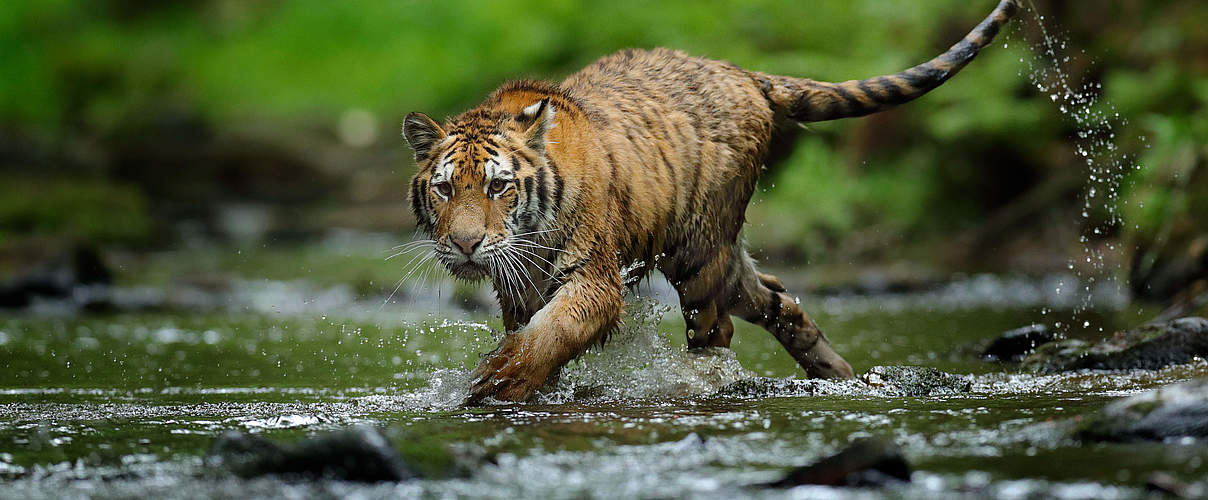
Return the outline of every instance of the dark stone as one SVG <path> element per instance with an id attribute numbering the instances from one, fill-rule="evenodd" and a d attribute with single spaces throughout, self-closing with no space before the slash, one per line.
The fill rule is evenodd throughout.
<path id="1" fill-rule="evenodd" d="M 207 455 L 207 461 L 213 465 L 222 466 L 243 477 L 252 477 L 264 475 L 281 475 L 309 479 L 323 478 L 362 482 L 405 481 L 416 477 L 389 442 L 377 429 L 367 426 L 357 426 L 313 437 L 294 444 L 281 445 L 260 437 L 235 431 L 227 432 L 215 440 Z"/>
<path id="2" fill-rule="evenodd" d="M 1056 340 L 1056 335 L 1045 325 L 1039 323 L 1007 331 L 993 340 L 981 353 L 982 358 L 993 361 L 1018 362 L 1034 351 L 1039 346 Z"/>
<path id="3" fill-rule="evenodd" d="M 928 396 L 968 392 L 972 389 L 972 380 L 968 377 L 949 374 L 930 367 L 906 366 L 875 366 L 859 377 L 870 386 L 881 389 L 894 395 L 909 396 Z"/>
<path id="4" fill-rule="evenodd" d="M 888 440 L 880 438 L 863 438 L 855 441 L 838 453 L 810 465 L 800 467 L 791 471 L 782 479 L 764 486 L 777 488 L 804 485 L 815 485 L 861 487 L 878 487 L 906 482 L 910 481 L 911 469 L 896 446 Z"/>
<path id="5" fill-rule="evenodd" d="M 754 377 L 737 381 L 723 387 L 714 395 L 724 397 L 756 398 L 821 396 L 832 395 L 850 395 L 854 396 L 874 394 L 885 396 L 904 396 L 911 397 L 945 395 L 969 392 L 972 388 L 971 377 L 949 374 L 930 367 L 906 366 L 875 366 L 860 376 L 858 380 L 792 379 Z"/>
<path id="6" fill-rule="evenodd" d="M 40 255 L 24 256 L 24 260 L 28 261 L 26 270 L 8 280 L 0 281 L 0 309 L 6 308 L 11 309 L 28 307 L 37 299 L 70 299 L 77 290 L 106 286 L 112 284 L 112 273 L 108 270 L 96 248 L 87 245 L 59 246 L 47 242 L 46 247 L 36 250 Z"/>
<path id="7" fill-rule="evenodd" d="M 1145 325 L 1135 329 L 1118 333 L 1110 338 L 1095 344 L 1073 339 L 1054 342 L 1043 345 L 1023 361 L 1023 366 L 1037 371 L 1050 373 L 1083 369 L 1114 370 L 1147 369 L 1153 370 L 1176 364 L 1188 363 L 1199 357 L 1208 356 L 1208 320 L 1196 317 L 1186 317 L 1162 323 Z"/>
<path id="8" fill-rule="evenodd" d="M 1075 430 L 1075 437 L 1085 441 L 1127 442 L 1132 441 L 1160 441 L 1169 438 L 1191 437 L 1196 438 L 1208 438 L 1208 377 L 1163 387 L 1112 402 L 1097 413 L 1088 417 L 1084 417 Z"/>
<path id="9" fill-rule="evenodd" d="M 760 399 L 774 397 L 797 397 L 814 395 L 818 384 L 814 379 L 797 379 L 762 377 L 753 377 L 736 381 L 721 388 L 715 395 L 725 397 L 756 398 Z"/>

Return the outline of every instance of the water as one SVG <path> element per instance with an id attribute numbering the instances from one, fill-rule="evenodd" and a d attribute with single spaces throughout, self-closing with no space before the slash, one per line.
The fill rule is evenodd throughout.
<path id="1" fill-rule="evenodd" d="M 1081 498 L 1136 497 L 1151 471 L 1169 471 L 1185 479 L 1202 481 L 1208 471 L 1208 449 L 1195 443 L 1082 446 L 1064 436 L 1070 421 L 1110 400 L 1155 386 L 1208 374 L 1208 362 L 1154 372 L 1036 376 L 975 359 L 969 344 L 1036 318 L 1048 283 L 978 277 L 921 295 L 805 299 L 804 303 L 860 373 L 875 365 L 928 365 L 969 377 L 973 390 L 911 397 L 854 382 L 803 381 L 795 364 L 765 331 L 739 323 L 733 351 L 685 352 L 678 312 L 652 300 L 632 300 L 625 326 L 610 343 L 575 362 L 533 404 L 460 407 L 477 354 L 493 347 L 495 320 L 471 312 L 411 317 L 396 309 L 377 314 L 378 301 L 343 304 L 344 315 L 320 317 L 288 305 L 241 313 L 190 314 L 146 313 L 87 316 L 28 315 L 0 317 L 0 356 L 5 374 L 0 388 L 0 497 L 41 497 L 352 496 L 585 497 L 876 496 L 876 492 L 815 488 L 771 492 L 749 486 L 778 478 L 786 470 L 832 453 L 857 436 L 886 436 L 901 445 L 916 471 L 913 483 L 892 493 L 904 497 L 994 496 L 1020 498 L 1035 495 Z M 208 467 L 201 458 L 214 437 L 231 428 L 287 441 L 357 423 L 382 425 L 405 457 L 429 478 L 404 484 L 362 485 L 332 481 L 291 482 L 273 478 L 242 480 Z M 1101 324 L 1132 324 L 1141 311 L 1130 305 L 1095 318 Z M 761 376 L 763 393 L 721 391 L 728 383 Z M 1071 314 L 1057 304 L 1047 318 Z M 263 286 L 281 300 L 280 286 Z"/>
<path id="2" fill-rule="evenodd" d="M 1096 81 L 1078 82 L 1077 77 L 1068 70 L 1073 59 L 1086 58 L 1085 51 L 1078 55 L 1063 37 L 1052 32 L 1040 10 L 1029 0 L 1029 11 L 1022 14 L 1019 20 L 1032 23 L 1039 31 L 1039 40 L 1031 45 L 1031 58 L 1020 60 L 1024 67 L 1020 75 L 1026 75 L 1034 88 L 1052 102 L 1060 114 L 1074 129 L 1073 145 L 1076 165 L 1084 166 L 1087 179 L 1080 197 L 1080 215 L 1083 225 L 1079 243 L 1081 255 L 1069 257 L 1067 268 L 1078 277 L 1079 286 L 1062 283 L 1061 288 L 1067 293 L 1081 298 L 1082 302 L 1075 309 L 1073 324 L 1088 328 L 1093 324 L 1080 314 L 1092 308 L 1090 296 L 1094 286 L 1108 286 L 1126 290 L 1128 284 L 1119 277 L 1125 276 L 1126 255 L 1113 236 L 1124 225 L 1123 212 L 1127 200 L 1121 198 L 1121 183 L 1127 174 L 1142 167 L 1117 145 L 1122 141 L 1115 134 L 1129 123 L 1104 96 L 1102 84 Z M 1093 325 L 1101 332 L 1105 331 L 1104 325 Z M 1143 144 L 1146 138 L 1138 137 Z"/>

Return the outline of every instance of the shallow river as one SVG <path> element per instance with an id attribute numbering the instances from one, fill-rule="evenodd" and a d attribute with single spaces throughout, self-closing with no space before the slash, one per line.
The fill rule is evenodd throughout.
<path id="1" fill-rule="evenodd" d="M 1208 364 L 1201 363 L 1154 372 L 1098 373 L 1040 376 L 976 359 L 971 343 L 1035 321 L 1058 322 L 1069 313 L 1028 300 L 1011 300 L 1009 287 L 998 287 L 979 300 L 962 300 L 977 290 L 950 290 L 947 295 L 829 298 L 803 302 L 858 373 L 877 365 L 923 365 L 970 377 L 973 390 L 908 397 L 860 383 L 790 382 L 804 375 L 768 334 L 750 324 L 738 324 L 733 351 L 686 353 L 679 313 L 647 300 L 631 300 L 625 326 L 608 345 L 573 363 L 533 404 L 460 408 L 476 353 L 490 350 L 498 320 L 454 310 L 421 314 L 357 303 L 338 308 L 239 308 L 207 314 L 11 315 L 0 318 L 0 498 L 85 496 L 174 498 L 267 496 L 274 497 L 747 497 L 993 497 L 1131 498 L 1145 495 L 1143 485 L 1153 471 L 1165 471 L 1192 483 L 1208 479 L 1208 447 L 1194 442 L 1083 445 L 1064 436 L 1070 422 L 1116 398 L 1163 384 L 1208 374 Z M 288 441 L 355 423 L 379 424 L 426 479 L 400 484 L 365 485 L 335 481 L 287 482 L 272 478 L 244 480 L 206 466 L 202 455 L 216 436 L 232 428 Z M 910 484 L 887 491 L 811 487 L 771 491 L 751 486 L 779 478 L 787 469 L 825 457 L 860 436 L 885 436 L 899 444 L 915 470 Z M 1152 314 L 1129 305 L 1094 317 L 1094 325 L 1132 325 Z M 753 391 L 721 390 L 734 381 L 764 376 Z"/>

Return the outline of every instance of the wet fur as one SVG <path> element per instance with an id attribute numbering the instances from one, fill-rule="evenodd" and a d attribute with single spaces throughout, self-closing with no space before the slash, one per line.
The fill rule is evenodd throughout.
<path id="1" fill-rule="evenodd" d="M 457 277 L 493 279 L 508 334 L 477 366 L 469 403 L 490 396 L 505 400 L 527 400 L 555 372 L 616 326 L 622 312 L 623 269 L 634 269 L 625 277 L 632 283 L 657 267 L 678 291 L 691 347 L 730 346 L 733 314 L 768 329 L 812 377 L 851 378 L 853 371 L 775 277 L 758 272 L 739 239 L 745 211 L 776 133 L 786 124 L 866 115 L 916 98 L 945 82 L 978 53 L 1017 9 L 1013 1 L 1004 1 L 971 34 L 936 59 L 899 73 L 865 80 L 831 83 L 748 71 L 729 63 L 694 57 L 670 49 L 627 50 L 600 59 L 559 84 L 524 80 L 505 84 L 475 108 L 440 125 L 424 115 L 412 112 L 404 121 L 404 134 L 415 149 L 419 169 L 411 184 L 411 203 L 421 229 L 434 237 L 437 253 Z M 480 264 L 468 265 L 460 248 L 474 248 Z"/>

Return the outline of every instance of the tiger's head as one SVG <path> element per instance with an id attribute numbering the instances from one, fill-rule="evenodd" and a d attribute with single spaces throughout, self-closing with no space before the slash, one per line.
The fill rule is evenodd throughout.
<path id="1" fill-rule="evenodd" d="M 410 201 L 419 228 L 433 239 L 435 254 L 454 276 L 468 280 L 515 273 L 537 260 L 541 246 L 535 237 L 548 231 L 562 197 L 562 179 L 552 170 L 546 156 L 547 134 L 554 126 L 555 110 L 547 97 L 528 106 L 518 113 L 487 110 L 473 110 L 452 120 L 443 127 L 423 113 L 414 112 L 407 115 L 403 125 L 403 135 L 414 150 L 418 170 L 411 182 Z"/>

